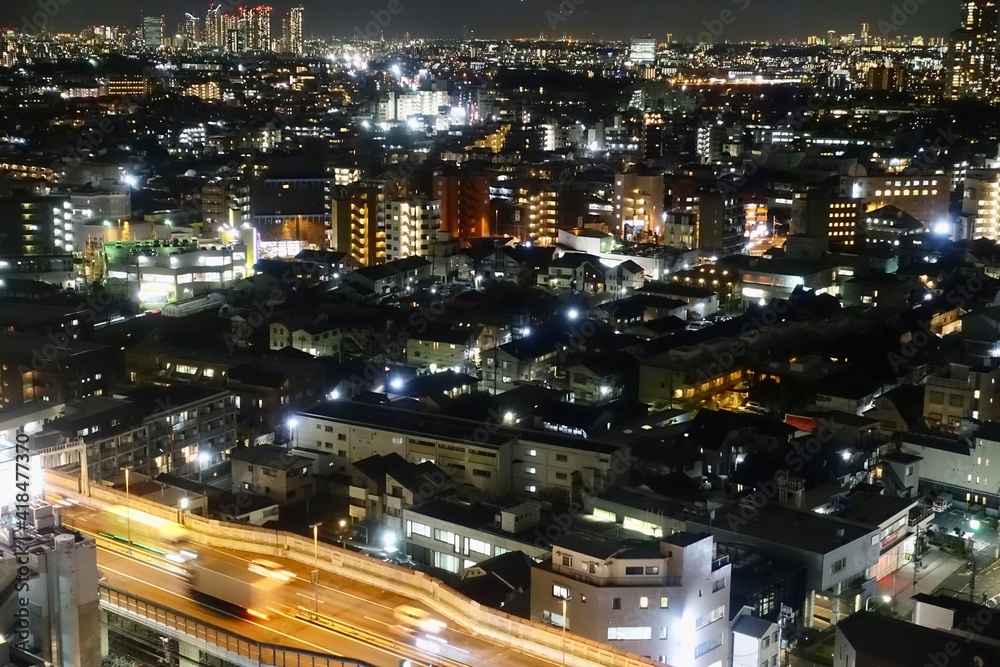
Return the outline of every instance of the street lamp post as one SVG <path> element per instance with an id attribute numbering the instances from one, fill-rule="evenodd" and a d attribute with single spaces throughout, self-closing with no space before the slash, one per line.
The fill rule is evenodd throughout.
<path id="1" fill-rule="evenodd" d="M 572 598 L 568 595 L 562 598 L 562 637 L 563 659 L 564 664 L 566 660 L 566 635 L 568 624 L 568 603 Z"/>
<path id="2" fill-rule="evenodd" d="M 125 479 L 126 501 L 127 505 L 126 510 L 127 538 L 130 549 L 132 544 L 131 535 L 131 511 L 130 492 L 129 487 L 131 466 L 126 466 L 122 468 L 125 474 Z"/>
<path id="3" fill-rule="evenodd" d="M 346 548 L 346 535 L 345 537 L 346 520 L 342 519 L 339 522 L 340 533 L 341 537 L 342 548 Z"/>
<path id="4" fill-rule="evenodd" d="M 189 502 L 187 497 L 182 497 L 180 501 L 178 509 L 178 523 L 184 526 L 183 513 L 188 509 Z"/>
<path id="5" fill-rule="evenodd" d="M 317 522 L 309 525 L 313 529 L 314 551 L 314 569 L 312 575 L 314 585 L 315 603 L 315 610 L 318 614 L 318 533 L 318 529 L 322 524 L 322 522 Z"/>

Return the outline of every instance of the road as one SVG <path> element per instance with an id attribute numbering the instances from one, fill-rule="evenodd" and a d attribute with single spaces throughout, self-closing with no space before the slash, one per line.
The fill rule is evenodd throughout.
<path id="1" fill-rule="evenodd" d="M 473 665 L 487 667 L 533 667 L 557 664 L 488 642 L 451 626 L 442 635 L 446 643 L 419 641 L 399 628 L 393 617 L 393 609 L 401 603 L 415 604 L 412 600 L 345 578 L 321 572 L 317 587 L 311 583 L 310 568 L 298 562 L 268 557 L 297 575 L 297 579 L 283 586 L 270 619 L 266 621 L 253 621 L 205 605 L 191 598 L 180 570 L 160 557 L 133 549 L 133 556 L 125 555 L 126 546 L 99 536 L 103 532 L 115 533 L 114 522 L 102 511 L 78 506 L 61 508 L 64 525 L 98 537 L 98 565 L 108 584 L 257 641 L 362 660 L 378 666 L 398 667 L 401 657 L 411 658 L 417 664 Z M 250 560 L 262 557 L 253 553 L 199 547 L 198 552 L 229 563 L 235 568 L 247 568 Z M 295 616 L 302 610 L 318 612 L 349 628 L 349 637 Z M 366 635 L 376 636 L 379 641 L 365 640 Z"/>
<path id="2" fill-rule="evenodd" d="M 998 535 L 992 521 L 984 521 L 978 529 L 973 531 L 969 522 L 969 515 L 961 508 L 954 508 L 936 515 L 930 526 L 935 530 L 956 534 L 955 529 L 972 536 L 976 567 L 974 601 L 982 603 L 984 593 L 994 604 L 1000 600 L 1000 568 L 997 561 Z M 972 568 L 961 567 L 943 582 L 939 589 L 942 593 L 968 599 L 972 588 Z"/>

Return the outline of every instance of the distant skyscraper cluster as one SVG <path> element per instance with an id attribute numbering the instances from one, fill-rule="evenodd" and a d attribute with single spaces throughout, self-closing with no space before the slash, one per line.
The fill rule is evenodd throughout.
<path id="1" fill-rule="evenodd" d="M 1000 97 L 1000 90 L 997 52 L 1000 27 L 1000 16 L 996 0 L 968 0 L 962 3 L 962 21 L 959 29 L 951 33 L 949 46 L 948 77 L 949 94 L 951 99 L 976 98 L 997 101 Z"/>
<path id="2" fill-rule="evenodd" d="M 295 7 L 283 18 L 281 37 L 277 40 L 272 39 L 272 7 L 264 5 L 241 7 L 233 13 L 228 12 L 221 4 L 213 3 L 209 8 L 203 20 L 194 14 L 186 13 L 173 40 L 165 34 L 163 15 L 143 16 L 139 35 L 143 48 L 154 50 L 169 46 L 191 50 L 199 48 L 222 50 L 235 53 L 251 52 L 262 53 L 275 51 L 300 55 L 304 50 L 303 25 L 304 11 L 301 6 Z"/>

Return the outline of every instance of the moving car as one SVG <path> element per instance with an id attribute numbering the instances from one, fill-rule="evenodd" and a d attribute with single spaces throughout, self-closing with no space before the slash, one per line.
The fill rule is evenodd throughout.
<path id="1" fill-rule="evenodd" d="M 262 559 L 255 559 L 250 562 L 248 569 L 250 572 L 281 581 L 285 583 L 292 581 L 296 578 L 295 574 L 283 568 L 280 564 L 273 561 Z"/>

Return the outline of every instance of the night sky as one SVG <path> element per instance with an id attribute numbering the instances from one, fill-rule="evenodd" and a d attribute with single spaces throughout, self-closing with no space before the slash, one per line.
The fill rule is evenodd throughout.
<path id="1" fill-rule="evenodd" d="M 719 40 L 766 39 L 802 39 L 834 29 L 841 33 L 860 32 L 860 22 L 870 22 L 872 34 L 880 34 L 879 21 L 894 34 L 942 37 L 958 25 L 959 0 L 563 0 L 565 7 L 576 7 L 560 21 L 554 21 L 561 0 L 304 0 L 306 37 L 346 36 L 373 20 L 371 11 L 380 12 L 395 2 L 403 9 L 386 24 L 384 34 L 454 38 L 462 36 L 464 27 L 483 37 L 536 37 L 543 31 L 547 36 L 614 39 L 648 35 L 662 37 L 671 32 L 676 40 L 707 40 L 706 21 L 716 32 L 723 27 Z M 174 32 L 185 10 L 203 18 L 209 2 L 148 0 L 30 0 L 20 3 L 9 0 L 0 3 L 0 25 L 20 27 L 25 17 L 58 6 L 48 23 L 53 31 L 75 31 L 92 24 L 137 25 L 141 11 L 165 14 L 167 33 Z M 289 0 L 272 1 L 274 15 L 271 34 L 280 38 L 280 18 L 293 3 Z M 893 6 L 911 9 L 911 16 L 899 10 L 894 14 Z M 729 26 L 718 21 L 728 9 Z M 265 0 L 245 4 L 267 4 Z"/>

